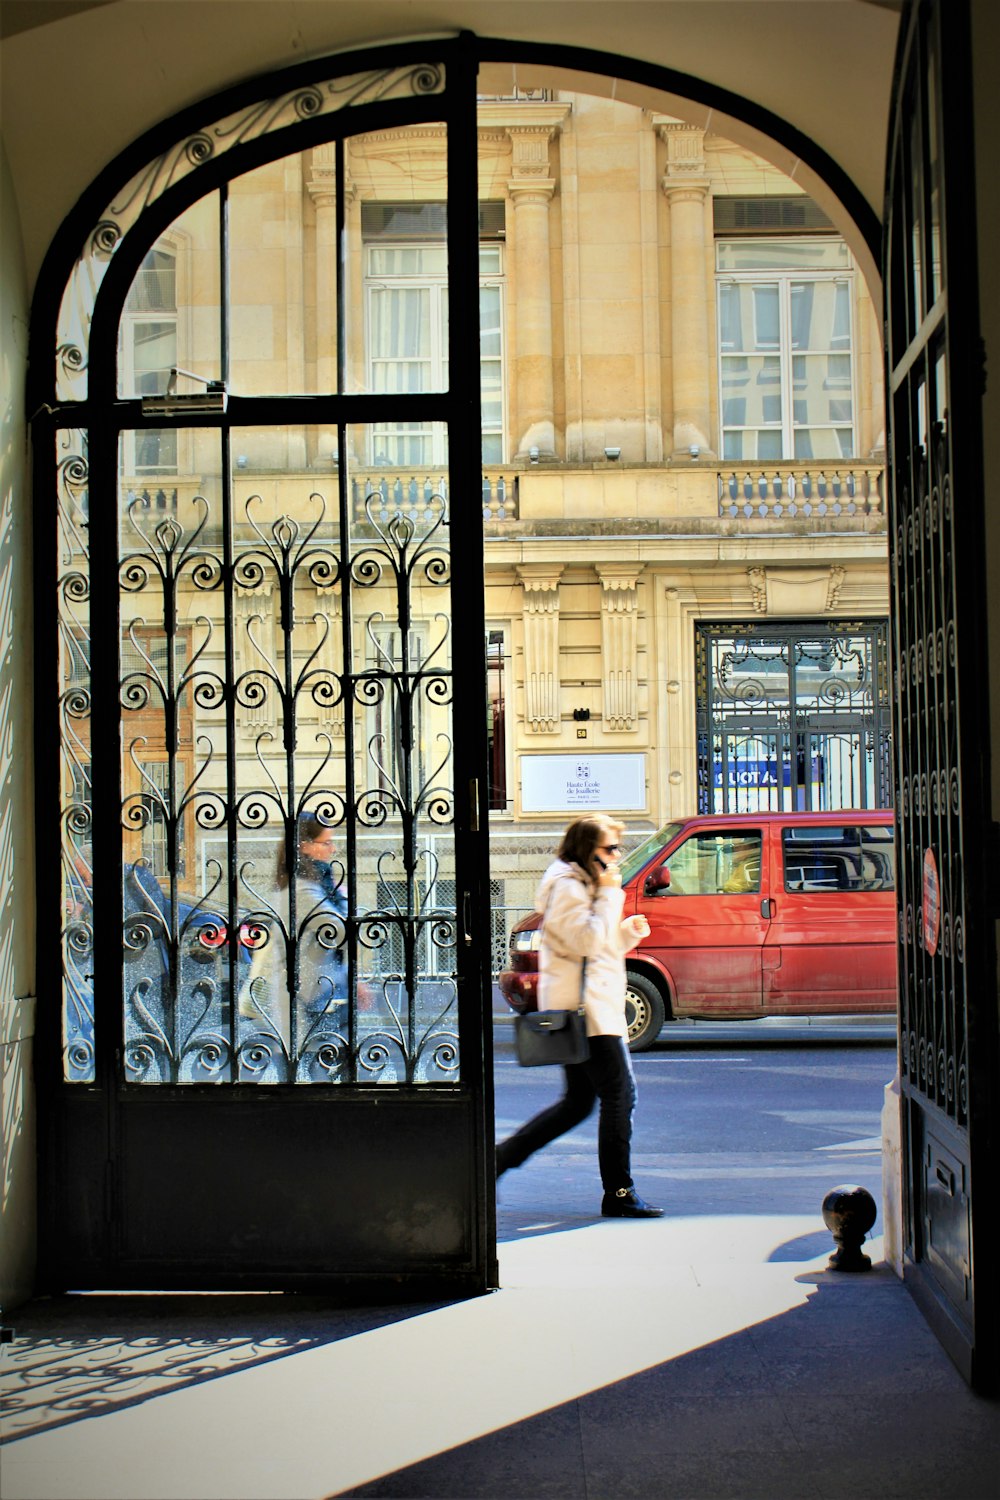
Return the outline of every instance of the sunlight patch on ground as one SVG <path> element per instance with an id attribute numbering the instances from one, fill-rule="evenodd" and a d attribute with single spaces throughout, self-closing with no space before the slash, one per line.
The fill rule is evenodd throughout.
<path id="1" fill-rule="evenodd" d="M 165 1395 L 135 1407 L 14 1442 L 4 1449 L 4 1500 L 242 1500 L 308 1500 L 337 1493 L 519 1421 L 805 1304 L 813 1290 L 801 1274 L 821 1269 L 824 1259 L 767 1263 L 773 1250 L 820 1227 L 814 1216 L 744 1216 L 643 1222 L 613 1221 L 500 1245 L 503 1290 Z M 642 1317 L 630 1313 L 626 1291 L 638 1276 L 643 1284 Z M 599 1289 L 586 1320 L 580 1319 L 581 1289 Z"/>

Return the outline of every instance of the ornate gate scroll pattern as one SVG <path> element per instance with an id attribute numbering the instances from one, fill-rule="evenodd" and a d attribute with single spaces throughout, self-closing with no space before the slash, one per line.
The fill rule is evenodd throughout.
<path id="1" fill-rule="evenodd" d="M 374 495 L 348 533 L 325 495 L 315 490 L 278 515 L 257 491 L 246 496 L 231 525 L 226 487 L 207 483 L 178 516 L 150 517 L 147 499 L 123 497 L 121 565 L 123 667 L 120 688 L 126 761 L 137 773 L 123 783 L 125 1068 L 130 1082 L 418 1082 L 457 1075 L 454 906 L 439 902 L 441 853 L 432 845 L 453 825 L 448 517 L 442 498 L 433 496 L 421 517 L 380 518 Z M 383 847 L 352 880 L 343 848 L 330 860 L 324 892 L 298 879 L 275 883 L 275 869 L 294 870 L 305 827 L 330 830 L 342 846 L 364 831 L 378 834 Z M 161 882 L 141 851 L 154 819 L 161 823 L 170 853 Z M 367 719 L 374 727 L 360 739 L 360 789 L 349 786 L 356 728 Z M 150 773 L 149 756 L 159 755 L 166 770 L 156 781 Z M 218 854 L 198 853 L 216 833 Z M 276 598 L 274 631 L 262 628 Z"/>

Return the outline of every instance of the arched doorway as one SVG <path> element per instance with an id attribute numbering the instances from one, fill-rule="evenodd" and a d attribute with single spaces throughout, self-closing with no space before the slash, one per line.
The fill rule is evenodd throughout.
<path id="1" fill-rule="evenodd" d="M 64 657 L 63 707 L 78 745 L 89 743 L 78 729 L 82 717 L 101 725 L 128 723 L 127 714 L 133 714 L 126 774 L 136 774 L 132 783 L 121 780 L 115 739 L 114 766 L 109 757 L 90 756 L 94 806 L 99 795 L 104 814 L 80 813 L 72 762 L 51 779 L 68 787 L 60 809 L 86 870 L 88 833 L 93 844 L 94 889 L 114 892 L 103 912 L 93 906 L 93 921 L 67 923 L 70 948 L 66 969 L 79 971 L 78 994 L 69 978 L 69 1009 L 85 999 L 88 970 L 88 925 L 93 933 L 93 972 L 103 962 L 119 985 L 109 982 L 96 1006 L 103 1013 L 94 1017 L 93 1071 L 84 1044 L 77 1061 L 83 1070 L 78 1080 L 49 1067 L 49 1100 L 59 1097 L 51 1118 L 58 1121 L 58 1133 L 48 1137 L 51 1202 L 72 1203 L 74 1240 L 55 1253 L 64 1223 L 48 1220 L 48 1269 L 55 1281 L 71 1263 L 76 1278 L 83 1264 L 97 1280 L 114 1277 L 115 1284 L 130 1276 L 163 1284 L 182 1259 L 184 1284 L 202 1277 L 217 1285 L 228 1275 L 244 1281 L 248 1266 L 242 1243 L 221 1267 L 213 1249 L 233 1221 L 216 1215 L 216 1204 L 231 1197 L 246 1160 L 263 1161 L 276 1113 L 270 1103 L 299 1118 L 281 1151 L 303 1161 L 306 1175 L 282 1190 L 283 1198 L 267 1202 L 268 1218 L 281 1213 L 276 1204 L 306 1195 L 312 1182 L 323 1181 L 334 1168 L 342 1173 L 347 1145 L 352 1184 L 342 1202 L 329 1208 L 334 1217 L 316 1221 L 316 1245 L 323 1245 L 306 1277 L 314 1279 L 331 1273 L 327 1246 L 343 1232 L 347 1242 L 359 1209 L 368 1214 L 373 1170 L 378 1174 L 409 1129 L 409 1116 L 393 1115 L 394 1109 L 415 1109 L 412 1122 L 421 1121 L 421 1131 L 436 1111 L 442 1113 L 399 1167 L 400 1192 L 412 1190 L 414 1165 L 428 1164 L 437 1155 L 449 1156 L 448 1180 L 436 1199 L 428 1200 L 430 1217 L 441 1218 L 442 1205 L 460 1205 L 453 1223 L 459 1227 L 446 1244 L 418 1245 L 414 1260 L 405 1259 L 417 1240 L 409 1221 L 403 1227 L 402 1239 L 385 1241 L 378 1228 L 333 1269 L 336 1275 L 355 1275 L 375 1242 L 390 1247 L 381 1265 L 389 1275 L 394 1254 L 401 1254 L 414 1275 L 468 1275 L 470 1285 L 489 1277 L 489 1150 L 483 1120 L 488 1118 L 486 1083 L 465 1067 L 477 1068 L 486 1053 L 476 1039 L 481 1033 L 483 979 L 475 958 L 486 946 L 475 926 L 489 903 L 477 899 L 486 889 L 480 837 L 482 792 L 471 793 L 478 766 L 483 765 L 474 714 L 467 723 L 461 714 L 449 726 L 454 735 L 454 816 L 443 819 L 453 842 L 454 890 L 446 893 L 439 881 L 434 898 L 425 903 L 433 883 L 418 874 L 414 854 L 423 857 L 425 848 L 407 844 L 400 815 L 399 847 L 404 873 L 402 883 L 393 879 L 396 869 L 373 888 L 373 901 L 352 897 L 350 889 L 345 923 L 332 922 L 327 937 L 328 948 L 344 948 L 347 996 L 355 1002 L 354 1031 L 339 1024 L 340 1008 L 321 1003 L 311 1022 L 295 1017 L 295 950 L 307 936 L 302 924 L 311 913 L 276 914 L 254 898 L 244 870 L 249 837 L 270 828 L 271 844 L 285 844 L 285 862 L 290 865 L 297 847 L 299 811 L 316 811 L 321 826 L 341 828 L 346 839 L 353 819 L 358 839 L 358 823 L 364 823 L 356 782 L 353 800 L 346 784 L 313 783 L 308 777 L 322 757 L 322 751 L 303 776 L 296 742 L 277 746 L 277 792 L 264 773 L 261 787 L 239 780 L 243 768 L 234 730 L 221 733 L 219 748 L 211 744 L 211 766 L 225 765 L 226 779 L 223 794 L 207 780 L 208 750 L 199 751 L 184 719 L 184 694 L 193 701 L 199 672 L 205 672 L 206 705 L 217 692 L 226 723 L 257 714 L 255 743 L 272 730 L 261 705 L 268 693 L 285 704 L 304 686 L 319 688 L 318 715 L 303 718 L 315 745 L 316 726 L 331 720 L 346 678 L 357 676 L 351 687 L 366 691 L 369 683 L 376 697 L 367 742 L 381 734 L 383 744 L 409 753 L 412 712 L 405 724 L 376 713 L 379 683 L 384 691 L 408 673 L 412 678 L 412 661 L 430 661 L 427 651 L 439 652 L 436 637 L 425 637 L 420 648 L 425 653 L 402 663 L 402 638 L 411 639 L 405 610 L 413 612 L 406 589 L 396 595 L 396 640 L 393 637 L 393 619 L 383 609 L 366 669 L 348 670 L 349 649 L 354 645 L 351 617 L 336 612 L 337 585 L 347 578 L 358 595 L 367 586 L 367 567 L 360 559 L 361 577 L 351 577 L 351 567 L 344 566 L 354 536 L 358 546 L 378 546 L 379 527 L 390 525 L 397 513 L 396 484 L 379 484 L 360 493 L 364 519 L 352 510 L 351 466 L 345 456 L 356 438 L 354 453 L 375 455 L 376 428 L 410 422 L 411 426 L 450 424 L 449 491 L 456 494 L 456 473 L 478 489 L 478 454 L 468 453 L 468 431 L 476 431 L 471 392 L 477 389 L 478 351 L 469 354 L 469 344 L 453 344 L 449 387 L 417 401 L 403 401 L 406 392 L 371 392 L 344 389 L 343 372 L 348 368 L 345 272 L 332 298 L 336 339 L 345 345 L 330 364 L 337 367 L 325 389 L 312 392 L 289 386 L 283 392 L 258 394 L 225 389 L 225 412 L 218 403 L 224 393 L 210 391 L 197 411 L 195 403 L 142 410 L 141 396 L 118 390 L 118 371 L 132 358 L 132 372 L 162 369 L 162 351 L 168 341 L 170 257 L 183 249 L 183 226 L 173 228 L 194 203 L 215 192 L 220 203 L 217 211 L 217 279 L 221 309 L 225 278 L 232 275 L 231 194 L 225 184 L 284 158 L 285 148 L 330 144 L 332 200 L 323 206 L 340 223 L 344 182 L 336 144 L 350 132 L 322 111 L 316 114 L 315 97 L 297 84 L 309 82 L 305 76 L 279 96 L 296 112 L 295 98 L 303 101 L 303 112 L 292 120 L 269 114 L 274 103 L 273 81 L 268 84 L 268 108 L 257 95 L 228 100 L 229 114 L 219 118 L 226 139 L 233 139 L 228 117 L 239 115 L 234 150 L 240 151 L 238 172 L 213 151 L 202 157 L 201 120 L 189 120 L 192 149 L 175 176 L 171 153 L 179 132 L 161 140 L 166 165 L 166 191 L 156 179 L 147 183 L 138 150 L 107 190 L 90 196 L 90 226 L 99 226 L 106 204 L 118 204 L 118 192 L 130 180 L 140 192 L 142 232 L 110 237 L 102 228 L 81 259 L 81 284 L 92 274 L 100 286 L 93 319 L 105 321 L 105 331 L 95 340 L 84 395 L 77 398 L 71 392 L 80 368 L 77 343 L 59 341 L 65 386 L 40 387 L 37 405 L 49 405 L 38 466 L 44 496 L 63 486 L 63 515 L 79 535 L 66 541 L 71 564 L 65 575 L 63 637 L 70 636 Z M 403 984 L 417 980 L 419 932 L 430 916 L 452 927 L 469 894 L 469 925 L 456 952 L 460 1049 L 462 1049 L 462 1077 L 456 1090 L 442 1079 L 391 1079 L 391 1087 L 373 1098 L 359 1074 L 364 1012 L 358 1004 L 358 982 L 367 987 L 361 955 L 367 936 L 385 954 L 393 954 L 389 972 L 403 971 Z M 217 444 L 216 488 L 211 496 L 202 496 L 205 517 L 220 517 L 220 552 L 210 553 L 203 575 L 204 594 L 226 599 L 219 626 L 206 616 L 223 641 L 221 687 L 209 687 L 207 665 L 211 662 L 205 625 L 199 625 L 198 614 L 184 616 L 184 623 L 171 612 L 171 596 L 182 561 L 191 574 L 207 546 L 204 530 L 195 535 L 201 508 L 195 497 L 169 493 L 173 485 L 120 486 L 126 467 L 155 474 L 170 440 L 148 437 L 151 433 L 180 438 L 191 449 L 212 433 Z M 448 216 L 448 274 L 456 297 L 464 274 L 466 306 L 473 287 L 469 247 L 476 242 L 471 217 L 465 217 L 465 241 L 455 219 L 474 201 L 471 163 L 457 140 L 456 120 L 468 125 L 472 105 L 472 71 L 461 73 L 469 52 L 443 46 L 435 51 L 455 64 L 445 86 L 427 109 L 406 98 L 405 106 L 382 96 L 378 100 L 359 95 L 345 102 L 369 128 L 382 121 L 402 129 L 414 122 L 448 126 L 451 214 Z M 287 514 L 299 529 L 273 531 L 286 509 L 279 504 L 280 467 L 258 437 L 290 423 L 302 426 L 297 439 L 303 453 L 321 453 L 321 438 L 336 433 L 336 526 L 329 497 L 320 490 L 321 502 L 312 514 L 320 514 L 316 534 L 307 533 L 306 514 Z M 208 1205 L 207 1255 L 200 1263 L 188 1244 L 154 1245 L 141 1238 L 129 1245 L 128 1209 L 136 1209 L 144 1233 L 163 1224 L 161 1216 L 183 1202 L 184 1215 L 190 1215 L 190 1163 L 226 1118 L 226 1136 L 212 1161 L 194 1216 Z M 270 1031 L 259 1026 L 268 1005 L 254 997 L 253 949 L 270 945 L 275 931 L 291 968 L 287 1007 Z M 83 661 L 75 626 L 85 618 L 85 631 L 114 646 L 114 661 L 124 661 L 126 669 L 115 672 L 114 689 L 105 678 L 89 702 L 74 679 L 100 661 L 100 646 Z M 195 996 L 193 1022 L 174 1016 L 169 1030 L 147 1002 L 164 975 L 183 988 L 186 971 L 193 973 L 192 995 Z M 82 501 L 81 481 L 87 478 L 108 512 L 101 517 L 105 535 L 114 535 L 114 552 L 91 552 L 89 577 L 80 578 L 77 562 L 84 523 L 94 536 L 93 494 Z M 274 497 L 273 512 L 265 514 L 263 541 L 245 508 L 237 510 L 238 474 L 265 474 Z M 333 1155 L 323 1155 L 311 1128 L 334 1101 L 345 1120 L 354 1115 L 356 1125 L 340 1136 Z M 309 547 L 322 538 L 319 571 L 308 579 L 320 602 L 311 615 L 309 640 L 295 611 L 295 584 L 316 560 Z M 415 511 L 424 511 L 411 542 L 406 531 L 407 562 L 441 513 L 439 492 L 416 497 Z M 257 573 L 238 574 L 238 547 L 246 546 L 243 556 L 256 558 L 272 577 L 270 622 L 255 603 L 265 595 Z M 274 1062 L 284 1077 L 269 1076 L 251 1101 L 240 1078 L 240 1062 Z M 185 890 L 191 846 L 200 833 L 215 835 L 214 852 L 205 849 L 201 887 Z M 454 1136 L 448 1136 L 448 1154 L 438 1152 L 447 1110 L 464 1111 L 470 1145 L 454 1152 Z M 393 798 L 393 767 L 383 760 L 373 770 L 373 807 L 386 808 Z M 273 819 L 259 826 L 239 826 L 252 798 L 261 789 L 273 810 Z M 470 686 L 482 670 L 479 633 L 466 632 L 470 648 L 462 678 Z M 475 574 L 474 559 L 478 555 L 478 507 L 471 508 L 466 536 L 472 549 L 462 551 L 463 567 Z M 253 1181 L 234 1196 L 244 1223 L 250 1223 L 260 1201 Z M 258 1262 L 249 1275 L 276 1285 L 276 1279 L 292 1281 L 298 1273 Z M 212 1067 L 218 1080 L 209 1089 L 199 1075 L 182 1076 L 192 1043 L 198 1067 Z M 216 1020 L 224 1020 L 222 1045 L 216 1037 L 206 1051 L 199 1045 L 203 1004 L 210 1031 L 217 1031 Z M 396 558 L 393 576 L 406 574 L 398 539 L 402 533 L 395 524 L 385 558 Z M 347 1067 L 351 1076 L 335 1080 L 328 1073 L 307 1081 L 297 1070 Z M 421 1048 L 412 1046 L 407 1022 L 399 1051 L 404 1072 Z M 180 951 L 188 940 L 209 953 L 203 968 L 193 972 L 190 954 Z M 428 586 L 448 587 L 453 610 L 457 572 L 449 580 L 442 563 Z M 163 902 L 135 872 L 162 865 L 163 876 L 156 876 Z M 84 907 L 70 873 L 56 897 Z M 374 912 L 387 922 L 391 938 L 362 931 Z M 147 685 L 151 683 L 171 711 L 159 711 L 153 724 Z M 88 428 L 86 450 L 61 446 L 69 433 Z M 171 1176 L 173 1198 L 159 1203 L 161 1185 L 180 1156 L 181 1168 Z M 637 69 L 651 88 L 672 82 L 656 71 Z M 50 683 L 58 648 L 50 635 L 45 668 Z M 92 1208 L 108 1183 L 108 1218 Z M 339 980 L 320 989 L 330 1002 L 340 1001 Z M 279 150 L 267 139 L 278 126 L 289 131 Z M 473 592 L 460 594 L 473 610 L 462 618 L 478 625 Z M 139 953 L 138 980 L 129 989 L 131 954 Z M 381 1145 L 373 1146 L 366 1124 L 378 1120 Z M 171 507 L 188 505 L 183 536 L 173 528 L 183 524 Z M 319 665 L 319 657 L 339 643 L 340 657 Z M 121 354 L 121 330 L 130 330 L 130 356 Z M 282 1163 L 272 1163 L 269 1182 L 281 1181 Z M 195 188 L 184 185 L 189 171 L 202 173 Z M 136 598 L 153 598 L 154 609 L 138 609 Z M 237 638 L 251 651 L 242 661 L 237 658 Z M 177 382 L 182 394 L 198 395 L 198 387 Z M 216 939 L 223 933 L 225 957 L 216 957 Z M 225 320 L 219 315 L 219 347 L 225 342 Z M 238 1102 L 218 1107 L 225 1090 Z M 429 707 L 447 709 L 447 693 Z M 54 556 L 58 538 L 49 535 L 49 555 Z M 251 901 L 241 900 L 240 882 L 245 882 Z M 133 610 L 118 617 L 119 599 Z M 185 1137 L 180 1122 L 185 1111 L 190 1123 Z M 295 545 L 306 536 L 306 551 L 295 553 Z M 415 805 L 400 797 L 408 817 Z M 117 246 L 107 268 L 101 258 Z M 454 644 L 451 671 L 460 667 Z M 452 507 L 449 526 L 461 525 Z M 100 1037 L 100 1019 L 109 1025 L 105 1037 Z M 258 929 L 269 931 L 267 941 L 259 942 Z M 234 446 L 234 438 L 246 437 L 246 447 Z M 159 973 L 150 972 L 159 949 Z M 463 1015 L 472 1031 L 462 1037 Z M 411 793 L 420 791 L 417 776 L 411 781 Z M 252 1022 L 252 1031 L 241 1031 L 241 1022 Z M 248 989 L 244 1010 L 240 1008 L 240 996 Z M 464 388 L 455 371 L 466 371 Z M 151 619 L 162 619 L 162 627 L 151 627 Z M 309 1043 L 320 1043 L 310 1059 Z M 366 509 L 367 500 L 378 491 L 376 501 Z M 459 880 L 463 857 L 466 883 Z M 432 675 L 439 678 L 437 653 Z M 139 542 L 122 538 L 135 536 L 138 522 Z M 462 1079 L 472 1080 L 468 1095 Z M 480 56 L 499 48 L 480 48 Z M 458 960 L 467 946 L 465 966 Z M 303 801 L 304 786 L 313 802 Z M 308 338 L 304 317 L 301 338 Z M 126 703 L 121 702 L 121 688 L 126 688 Z M 155 641 L 147 630 L 160 630 Z M 129 697 L 129 683 L 139 692 Z M 242 538 L 236 526 L 247 525 Z M 107 808 L 114 808 L 114 817 L 106 817 Z M 248 136 L 243 127 L 253 120 Z"/>

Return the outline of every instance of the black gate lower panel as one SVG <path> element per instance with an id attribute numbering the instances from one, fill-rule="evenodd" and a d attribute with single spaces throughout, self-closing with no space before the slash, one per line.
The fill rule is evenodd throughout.
<path id="1" fill-rule="evenodd" d="M 441 1295 L 488 1290 L 478 1264 L 475 1171 L 467 1142 L 475 1137 L 472 1099 L 463 1090 L 329 1093 L 275 1090 L 221 1100 L 215 1090 L 195 1097 L 186 1089 L 181 1110 L 170 1089 L 131 1093 L 119 1109 L 121 1176 L 98 1148 L 105 1113 L 98 1095 L 71 1096 L 48 1208 L 43 1256 L 46 1289 L 262 1289 L 355 1288 L 368 1299 L 376 1288 Z"/>

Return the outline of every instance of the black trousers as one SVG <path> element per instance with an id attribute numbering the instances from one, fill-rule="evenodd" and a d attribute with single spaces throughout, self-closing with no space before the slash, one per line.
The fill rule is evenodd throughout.
<path id="1" fill-rule="evenodd" d="M 590 1115 L 596 1102 L 600 1101 L 598 1148 L 600 1174 L 605 1193 L 633 1186 L 630 1168 L 630 1148 L 636 1092 L 634 1077 L 627 1046 L 621 1038 L 612 1036 L 594 1036 L 589 1039 L 590 1055 L 585 1062 L 564 1066 L 565 1090 L 560 1100 L 531 1119 L 513 1135 L 498 1145 L 496 1155 L 498 1173 L 519 1166 L 533 1153 L 576 1126 Z"/>

